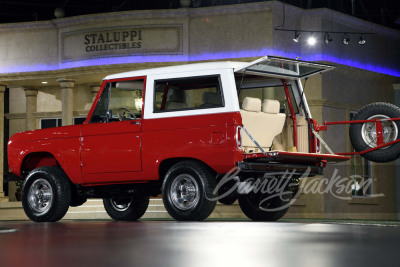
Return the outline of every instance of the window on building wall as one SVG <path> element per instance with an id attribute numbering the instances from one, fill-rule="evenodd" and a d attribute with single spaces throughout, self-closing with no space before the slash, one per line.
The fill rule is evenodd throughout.
<path id="1" fill-rule="evenodd" d="M 74 125 L 82 124 L 86 119 L 86 117 L 74 117 Z"/>
<path id="2" fill-rule="evenodd" d="M 40 128 L 42 129 L 56 127 L 62 126 L 62 122 L 61 118 L 44 118 L 40 120 Z"/>
<path id="3" fill-rule="evenodd" d="M 351 178 L 353 183 L 351 187 L 352 191 L 352 197 L 368 197 L 373 194 L 373 180 L 372 176 L 373 172 L 372 163 L 359 155 L 353 155 L 351 159 Z M 352 119 L 356 112 L 350 112 L 350 119 Z"/>
<path id="4" fill-rule="evenodd" d="M 224 103 L 221 88 L 219 75 L 214 75 L 212 76 L 191 77 L 165 80 L 159 80 L 155 82 L 154 112 L 160 112 L 177 111 L 198 109 L 223 107 Z"/>
<path id="5" fill-rule="evenodd" d="M 40 121 L 40 129 L 44 129 L 49 128 L 62 126 L 62 119 L 60 118 L 42 118 Z M 85 121 L 86 117 L 74 117 L 74 125 L 81 124 Z"/>

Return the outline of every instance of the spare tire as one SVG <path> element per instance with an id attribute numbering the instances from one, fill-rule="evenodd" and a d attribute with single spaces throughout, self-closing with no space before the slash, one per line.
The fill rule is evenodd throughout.
<path id="1" fill-rule="evenodd" d="M 365 123 L 356 123 L 350 124 L 349 134 L 351 143 L 356 151 L 360 152 L 377 146 L 375 123 L 373 122 L 369 122 Z M 364 106 L 351 120 L 372 120 L 377 119 L 400 118 L 400 108 L 392 104 L 381 102 L 377 102 Z M 371 161 L 384 163 L 395 160 L 400 156 L 400 142 L 386 147 L 363 154 L 362 156 L 366 159 Z M 387 143 L 399 139 L 400 121 L 382 121 L 383 139 L 384 143 Z"/>

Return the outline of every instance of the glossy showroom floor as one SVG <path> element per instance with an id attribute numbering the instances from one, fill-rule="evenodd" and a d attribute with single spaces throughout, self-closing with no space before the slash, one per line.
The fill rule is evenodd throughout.
<path id="1" fill-rule="evenodd" d="M 196 222 L 152 221 L 131 222 L 95 221 L 63 221 L 58 223 L 0 222 L 0 266 L 119 266 L 170 266 L 176 267 L 185 266 L 189 267 L 202 266 L 302 266 L 312 267 L 349 266 L 398 266 L 400 227 L 392 226 L 332 224 L 330 223 L 294 223 L 290 222 L 262 223 L 245 221 L 222 222 L 218 221 Z"/>

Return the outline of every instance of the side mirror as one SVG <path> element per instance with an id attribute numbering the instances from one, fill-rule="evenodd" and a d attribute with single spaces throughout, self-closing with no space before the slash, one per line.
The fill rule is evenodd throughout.
<path id="1" fill-rule="evenodd" d="M 106 122 L 108 122 L 112 117 L 112 110 L 108 110 L 110 111 L 107 111 L 106 116 Z"/>

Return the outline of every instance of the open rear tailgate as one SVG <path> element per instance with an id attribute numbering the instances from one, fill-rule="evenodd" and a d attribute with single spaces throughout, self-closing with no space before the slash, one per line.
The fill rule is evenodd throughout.
<path id="1" fill-rule="evenodd" d="M 322 174 L 323 169 L 326 165 L 326 163 L 336 163 L 346 161 L 350 159 L 350 157 L 341 155 L 331 154 L 306 153 L 298 152 L 275 151 L 266 152 L 267 156 L 261 153 L 249 154 L 244 154 L 244 161 L 240 163 L 238 167 L 243 171 L 275 172 L 279 172 L 283 173 L 287 171 L 301 175 L 308 170 L 310 171 L 310 175 L 315 175 Z"/>
<path id="2" fill-rule="evenodd" d="M 334 163 L 346 161 L 351 157 L 333 154 L 306 153 L 300 152 L 274 151 L 271 151 L 267 153 L 267 157 L 261 153 L 247 154 L 244 155 L 244 159 L 265 158 L 266 161 L 270 161 L 290 163 L 307 164 L 317 164 L 322 161 Z"/>

